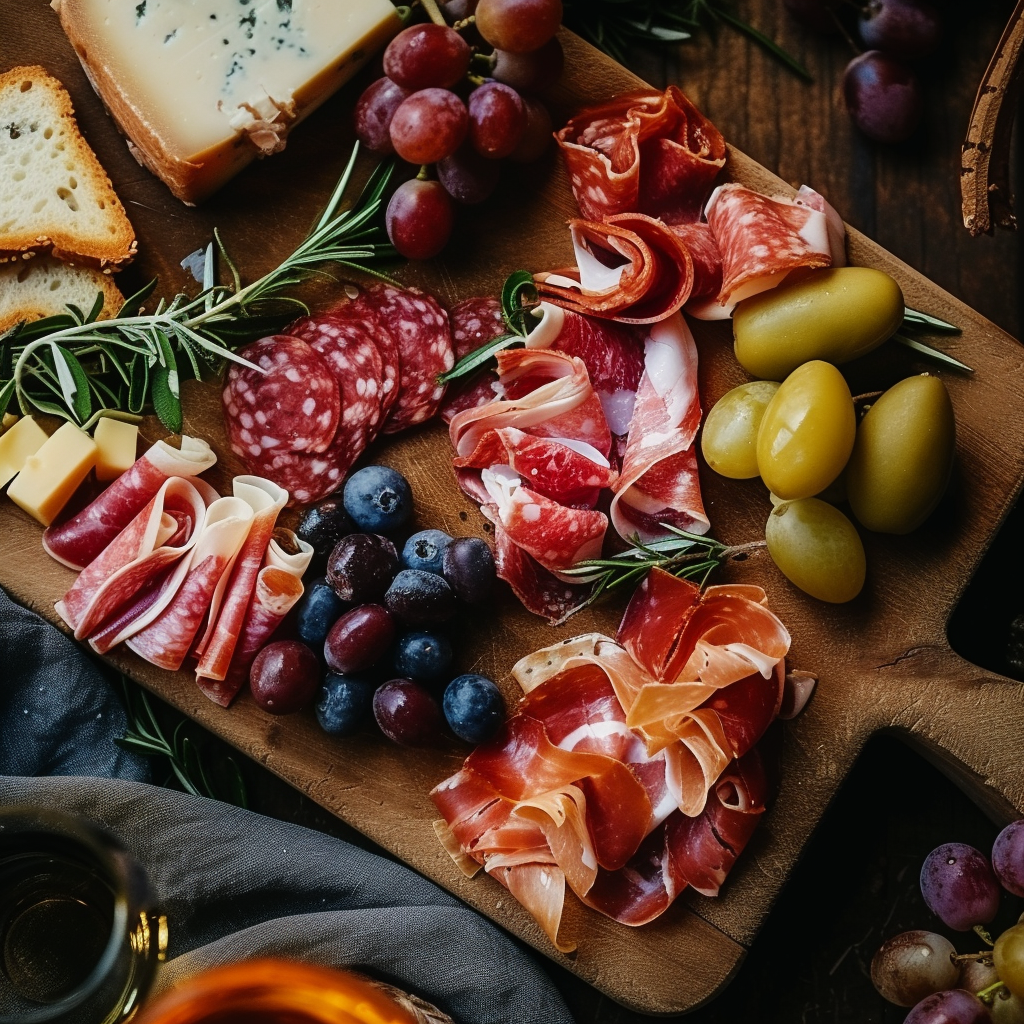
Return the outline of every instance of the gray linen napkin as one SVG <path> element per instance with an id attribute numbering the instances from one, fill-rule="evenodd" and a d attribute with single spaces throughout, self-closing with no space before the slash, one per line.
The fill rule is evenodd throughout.
<path id="1" fill-rule="evenodd" d="M 333 837 L 206 799 L 143 784 L 147 769 L 144 761 L 117 748 L 110 740 L 124 731 L 125 715 L 107 679 L 71 640 L 0 593 L 0 804 L 24 803 L 62 809 L 91 819 L 119 838 L 145 868 L 170 920 L 170 950 L 160 984 L 166 984 L 206 966 L 261 954 L 278 954 L 321 964 L 358 967 L 426 998 L 462 1024 L 573 1024 L 555 988 L 530 957 L 509 938 L 456 899 L 408 869 Z"/>

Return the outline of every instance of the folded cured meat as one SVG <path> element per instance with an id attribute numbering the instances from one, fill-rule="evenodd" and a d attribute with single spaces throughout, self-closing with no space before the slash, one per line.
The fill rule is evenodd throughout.
<path id="1" fill-rule="evenodd" d="M 534 275 L 540 294 L 551 302 L 571 310 L 633 324 L 655 323 L 679 310 L 690 297 L 694 282 L 693 260 L 681 238 L 662 222 L 640 213 L 621 213 L 609 217 L 602 223 L 578 220 L 569 223 L 577 263 L 575 267 Z"/>
<path id="2" fill-rule="evenodd" d="M 626 95 L 580 113 L 555 135 L 566 161 L 573 192 L 584 217 L 596 221 L 620 212 L 644 212 L 670 223 L 697 221 L 704 201 L 717 174 L 725 164 L 726 144 L 715 126 L 702 115 L 676 86 L 670 86 L 663 94 L 655 91 Z"/>
<path id="3" fill-rule="evenodd" d="M 163 576 L 169 567 L 190 552 L 205 521 L 207 506 L 205 498 L 189 479 L 174 476 L 166 479 L 145 506 L 83 570 L 62 600 L 55 605 L 58 615 L 74 630 L 75 639 L 84 640 L 119 612 L 124 605 Z"/>
<path id="4" fill-rule="evenodd" d="M 176 449 L 163 440 L 157 442 L 91 504 L 67 521 L 47 527 L 43 535 L 43 547 L 54 559 L 71 568 L 82 570 L 101 554 L 114 539 L 146 506 L 170 477 L 193 478 L 211 468 L 216 462 L 216 455 L 205 441 L 182 435 L 180 448 Z M 217 497 L 208 487 L 204 492 L 209 502 Z M 206 485 L 200 482 L 196 485 L 202 490 Z"/>
<path id="5" fill-rule="evenodd" d="M 630 603 L 617 639 L 591 634 L 562 642 L 522 659 L 512 671 L 526 695 L 498 737 L 473 751 L 461 770 L 433 790 L 432 798 L 445 820 L 445 843 L 501 881 L 532 913 L 559 950 L 573 948 L 558 936 L 566 883 L 586 904 L 627 925 L 641 925 L 659 916 L 688 884 L 706 895 L 715 895 L 765 810 L 769 785 L 755 744 L 777 713 L 789 633 L 764 605 L 764 593 L 753 587 L 714 588 L 703 595 L 691 584 L 655 569 Z M 718 773 L 706 778 L 677 772 L 675 762 L 695 744 L 685 723 L 702 722 L 703 749 L 721 744 Z M 673 744 L 654 749 L 644 731 L 631 724 L 634 706 L 658 689 L 672 696 L 652 731 L 674 733 Z"/>
<path id="6" fill-rule="evenodd" d="M 643 542 L 667 535 L 662 523 L 696 533 L 705 533 L 710 527 L 701 499 L 694 443 L 701 416 L 697 375 L 697 353 L 693 338 L 680 313 L 652 327 L 645 345 L 645 368 L 630 421 L 626 447 L 620 474 L 613 486 L 614 495 L 609 515 L 618 534 L 628 540 L 637 534 Z"/>

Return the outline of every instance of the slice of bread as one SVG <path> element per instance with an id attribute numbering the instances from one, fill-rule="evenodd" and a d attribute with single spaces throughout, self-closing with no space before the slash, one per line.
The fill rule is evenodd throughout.
<path id="1" fill-rule="evenodd" d="M 0 77 L 0 263 L 31 253 L 48 252 L 66 261 L 113 268 L 132 259 L 136 246 L 133 229 L 104 169 L 83 138 L 74 119 L 70 97 L 60 82 L 38 66 L 15 68 Z"/>
<path id="2" fill-rule="evenodd" d="M 104 306 L 99 319 L 108 319 L 114 316 L 123 304 L 124 298 L 111 276 L 91 267 L 73 266 L 45 255 L 0 265 L 0 332 L 5 331 L 19 322 L 67 312 L 67 304 L 72 303 L 88 315 L 100 291 L 104 297 Z"/>

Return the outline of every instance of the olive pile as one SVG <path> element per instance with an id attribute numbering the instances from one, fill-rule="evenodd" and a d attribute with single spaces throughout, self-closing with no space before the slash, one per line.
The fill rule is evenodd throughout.
<path id="1" fill-rule="evenodd" d="M 429 746 L 438 742 L 448 729 L 471 744 L 491 737 L 505 717 L 501 693 L 491 680 L 473 673 L 452 678 L 453 649 L 449 638 L 439 629 L 463 607 L 485 603 L 496 580 L 494 561 L 486 542 L 478 538 L 454 538 L 436 529 L 409 535 L 400 551 L 391 537 L 403 530 L 413 514 L 411 487 L 402 475 L 387 467 L 369 466 L 350 476 L 341 497 L 333 496 L 308 509 L 298 527 L 298 535 L 314 547 L 316 563 L 325 573 L 308 586 L 294 613 L 298 641 L 280 641 L 263 649 L 249 678 L 256 701 L 271 713 L 289 713 L 315 700 L 319 725 L 331 735 L 346 736 L 359 731 L 372 714 L 384 735 L 405 746 Z M 432 691 L 444 691 L 440 705 Z"/>
<path id="2" fill-rule="evenodd" d="M 846 500 L 859 524 L 873 531 L 903 535 L 917 528 L 934 509 L 948 486 L 955 445 L 954 411 L 944 384 L 936 377 L 922 375 L 904 379 L 877 398 L 858 422 L 854 399 L 837 366 L 875 349 L 897 329 L 906 311 L 900 287 L 888 275 L 864 267 L 817 271 L 738 304 L 734 317 L 735 351 L 739 363 L 754 376 L 768 378 L 743 384 L 724 395 L 708 414 L 702 437 L 702 450 L 710 468 L 733 479 L 763 478 L 774 504 L 766 526 L 767 549 L 782 572 L 799 588 L 822 601 L 838 603 L 853 599 L 862 589 L 866 570 L 864 547 L 855 525 L 834 505 Z"/>

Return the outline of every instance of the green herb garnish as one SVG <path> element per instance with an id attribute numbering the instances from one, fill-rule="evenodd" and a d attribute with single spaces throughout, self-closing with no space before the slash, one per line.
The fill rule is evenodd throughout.
<path id="1" fill-rule="evenodd" d="M 972 368 L 944 352 L 926 344 L 917 338 L 898 331 L 892 335 L 891 339 L 946 367 L 968 373 L 974 373 Z M 902 327 L 904 331 L 914 332 L 921 331 L 950 334 L 961 334 L 961 329 L 950 323 L 907 307 Z"/>
<path id="2" fill-rule="evenodd" d="M 251 366 L 231 349 L 280 330 L 291 320 L 309 311 L 303 302 L 284 293 L 332 263 L 384 278 L 366 262 L 397 257 L 383 228 L 382 207 L 396 165 L 378 165 L 352 208 L 338 212 L 353 173 L 359 147 L 357 143 L 323 214 L 297 249 L 269 274 L 245 286 L 218 233 L 214 232 L 217 249 L 231 276 L 229 285 L 216 284 L 214 244 L 207 248 L 202 289 L 194 298 L 180 292 L 168 303 L 161 299 L 153 313 L 143 314 L 142 305 L 156 287 L 155 279 L 126 301 L 115 319 L 96 321 L 103 306 L 101 296 L 88 313 L 70 305 L 67 313 L 19 325 L 0 335 L 0 416 L 16 394 L 22 413 L 37 411 L 61 417 L 81 425 L 108 409 L 136 415 L 151 407 L 170 432 L 181 432 L 180 382 L 184 377 L 218 373 L 225 359 Z"/>

